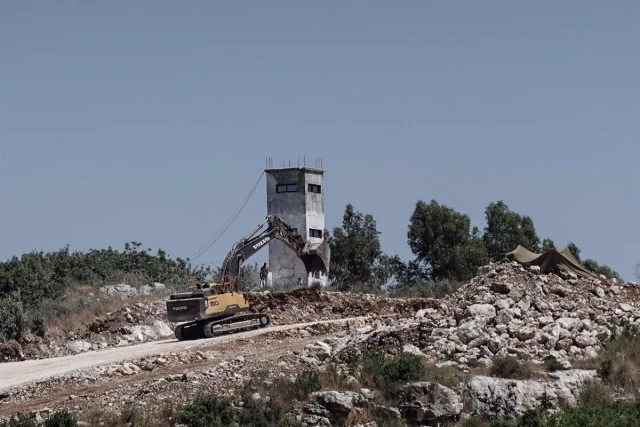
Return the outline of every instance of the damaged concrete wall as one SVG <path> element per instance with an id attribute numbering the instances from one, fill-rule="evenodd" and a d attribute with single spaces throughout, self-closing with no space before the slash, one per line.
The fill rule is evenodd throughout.
<path id="1" fill-rule="evenodd" d="M 323 170 L 309 167 L 294 167 L 290 168 L 267 169 L 267 213 L 278 215 L 287 223 L 296 229 L 305 240 L 319 243 L 323 241 L 322 234 L 325 228 Z M 303 263 L 292 251 L 279 241 L 271 241 L 269 245 L 269 265 L 272 274 L 271 279 L 272 284 L 279 286 L 295 285 L 299 276 L 305 284 L 310 284 L 314 281 L 319 281 L 322 285 L 326 285 L 326 277 L 321 276 L 313 277 L 307 277 L 306 270 Z"/>

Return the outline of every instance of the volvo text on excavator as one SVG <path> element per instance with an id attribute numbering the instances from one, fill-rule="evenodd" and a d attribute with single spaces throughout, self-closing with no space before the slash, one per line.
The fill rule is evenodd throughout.
<path id="1" fill-rule="evenodd" d="M 227 255 L 223 263 L 218 281 L 201 285 L 189 292 L 172 294 L 166 304 L 168 321 L 181 324 L 175 328 L 175 335 L 178 340 L 188 340 L 213 337 L 223 333 L 268 326 L 270 319 L 266 313 L 253 313 L 245 294 L 247 288 L 238 280 L 241 264 L 250 257 L 268 244 L 273 238 L 281 241 L 288 247 L 303 261 L 308 273 L 328 272 L 330 255 L 329 246 L 325 243 L 312 243 L 307 241 L 277 215 L 269 215 L 264 222 L 257 227 L 247 236 L 236 243 Z M 260 232 L 266 224 L 266 229 Z"/>

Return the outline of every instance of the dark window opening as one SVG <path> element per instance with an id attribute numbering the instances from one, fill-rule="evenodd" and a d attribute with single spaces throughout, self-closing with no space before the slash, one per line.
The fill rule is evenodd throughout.
<path id="1" fill-rule="evenodd" d="M 316 184 L 308 184 L 308 192 L 313 193 L 321 193 L 321 186 Z"/>
<path id="2" fill-rule="evenodd" d="M 291 192 L 296 192 L 297 190 L 297 185 L 295 184 L 278 184 L 276 188 L 276 192 L 278 193 Z"/>
<path id="3" fill-rule="evenodd" d="M 311 229 L 309 230 L 310 234 L 310 237 L 321 238 L 322 238 L 322 230 L 315 229 Z"/>

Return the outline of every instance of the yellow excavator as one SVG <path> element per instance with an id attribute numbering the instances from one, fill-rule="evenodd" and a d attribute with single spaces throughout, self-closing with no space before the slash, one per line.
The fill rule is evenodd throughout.
<path id="1" fill-rule="evenodd" d="M 325 243 L 312 243 L 307 241 L 277 215 L 269 215 L 264 222 L 257 227 L 248 235 L 233 245 L 223 262 L 220 275 L 217 282 L 196 285 L 196 289 L 187 292 L 172 294 L 166 302 L 167 318 L 170 322 L 179 323 L 174 332 L 177 340 L 189 340 L 213 337 L 220 334 L 267 326 L 271 322 L 267 313 L 251 313 L 251 307 L 244 293 L 247 289 L 238 279 L 240 268 L 243 262 L 268 244 L 273 239 L 281 241 L 295 253 L 303 262 L 308 273 L 317 272 L 329 272 L 330 247 Z M 266 229 L 260 232 L 266 224 Z"/>

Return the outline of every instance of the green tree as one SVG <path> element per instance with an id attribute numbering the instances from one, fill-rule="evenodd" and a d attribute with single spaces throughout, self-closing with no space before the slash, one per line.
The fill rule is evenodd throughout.
<path id="1" fill-rule="evenodd" d="M 372 215 L 359 212 L 355 210 L 352 204 L 348 204 L 345 209 L 341 227 L 334 227 L 332 234 L 326 237 L 331 251 L 331 267 L 329 271 L 329 278 L 340 290 L 346 290 L 358 286 L 372 286 L 378 289 L 387 282 L 391 275 L 391 258 L 386 255 L 382 251 L 376 222 Z"/>
<path id="2" fill-rule="evenodd" d="M 17 294 L 13 294 L 8 297 L 0 300 L 0 342 L 11 340 L 21 340 L 27 331 L 26 318 L 21 300 Z"/>
<path id="3" fill-rule="evenodd" d="M 591 259 L 587 259 L 582 262 L 583 266 L 589 270 L 597 274 L 601 274 L 609 278 L 615 278 L 620 281 L 622 281 L 622 277 L 615 271 L 610 267 L 606 265 L 600 265 L 595 261 Z"/>
<path id="4" fill-rule="evenodd" d="M 540 239 L 537 234 L 531 217 L 519 214 L 510 210 L 508 206 L 501 200 L 499 201 L 490 203 L 485 210 L 486 226 L 484 230 L 483 239 L 491 261 L 496 261 L 500 259 L 507 253 L 511 251 L 520 245 L 533 252 L 538 252 L 540 249 Z"/>
<path id="5" fill-rule="evenodd" d="M 581 251 L 579 247 L 574 243 L 572 242 L 568 242 L 570 243 L 566 246 L 575 259 L 580 263 L 582 262 L 581 259 L 580 255 Z"/>
<path id="6" fill-rule="evenodd" d="M 548 238 L 545 238 L 542 243 L 542 252 L 546 252 L 552 250 L 556 250 L 556 247 L 552 239 Z"/>
<path id="7" fill-rule="evenodd" d="M 569 242 L 567 247 L 576 260 L 580 263 L 587 269 L 597 274 L 601 274 L 609 278 L 615 278 L 618 280 L 622 281 L 621 276 L 615 271 L 607 265 L 601 265 L 592 259 L 581 260 L 581 250 L 574 242 Z"/>
<path id="8" fill-rule="evenodd" d="M 432 199 L 428 204 L 423 201 L 418 201 L 410 218 L 408 230 L 408 243 L 417 260 L 423 264 L 419 269 L 414 261 L 410 270 L 405 270 L 406 274 L 421 275 L 432 281 L 438 281 L 446 279 L 464 280 L 472 277 L 478 267 L 488 262 L 487 252 L 475 226 L 472 231 L 469 217 Z"/>

